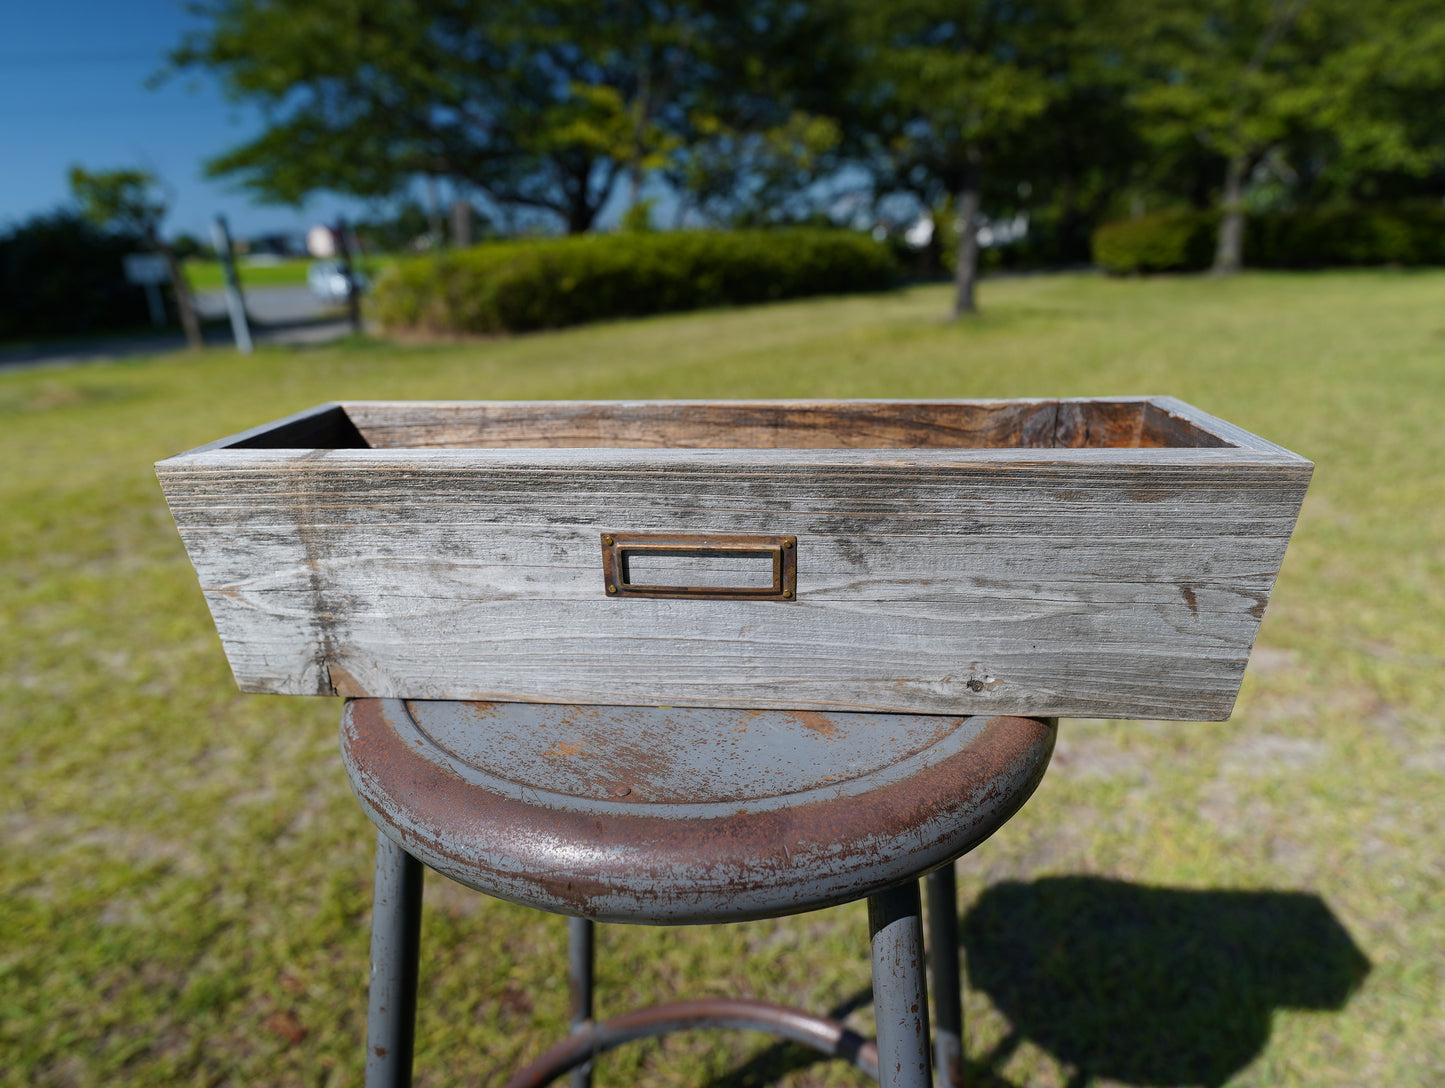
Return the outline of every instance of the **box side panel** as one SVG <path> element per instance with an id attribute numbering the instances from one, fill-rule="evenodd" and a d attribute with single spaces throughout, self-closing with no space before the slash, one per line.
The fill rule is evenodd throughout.
<path id="1" fill-rule="evenodd" d="M 505 448 L 528 447 L 781 449 L 786 448 L 1029 448 L 1138 446 L 1144 401 L 1017 401 L 596 402 L 350 403 L 346 409 L 375 448 Z"/>
<path id="2" fill-rule="evenodd" d="M 1197 422 L 1170 411 L 1159 404 L 1151 403 L 1145 405 L 1141 414 L 1141 445 L 1156 448 L 1224 448 L 1234 445 L 1225 438 L 1208 430 Z"/>
<path id="3" fill-rule="evenodd" d="M 367 448 L 367 443 L 350 419 L 342 405 L 334 402 L 313 407 L 291 415 L 212 442 L 159 462 L 156 468 L 219 450 L 290 448 L 294 449 L 352 449 Z"/>
<path id="4" fill-rule="evenodd" d="M 369 444 L 341 405 L 332 405 L 285 420 L 275 425 L 240 436 L 228 446 L 233 449 L 368 449 Z"/>
<path id="5" fill-rule="evenodd" d="M 1145 430 L 1161 435 L 1160 445 L 1232 447 L 1261 453 L 1282 455 L 1306 465 L 1310 464 L 1305 458 L 1229 422 L 1205 412 L 1177 398 L 1160 396 L 1150 398 L 1144 413 Z"/>
<path id="6" fill-rule="evenodd" d="M 1063 401 L 1059 403 L 1053 445 L 1057 448 L 1083 449 L 1088 448 L 1138 448 L 1141 444 L 1141 412 L 1146 405 L 1138 402 Z"/>
<path id="7" fill-rule="evenodd" d="M 215 489 L 216 479 L 195 469 L 196 450 L 156 464 L 157 477 L 191 564 L 195 570 L 235 679 L 242 691 L 284 694 L 335 694 L 325 671 L 325 645 L 319 626 L 310 617 L 284 616 L 273 612 L 259 625 L 248 622 L 237 627 L 225 592 L 210 591 L 219 552 L 215 527 L 219 521 L 237 522 L 234 518 L 217 519 L 207 512 L 208 504 L 225 502 L 224 492 Z M 288 551 L 287 531 L 295 527 L 296 519 L 289 516 L 282 524 L 267 526 L 251 518 L 242 518 L 245 527 L 236 529 L 244 536 L 231 543 L 253 559 L 252 576 L 260 575 L 268 554 Z M 244 456 L 230 453 L 230 447 L 216 447 L 226 449 L 228 460 Z M 248 634 L 256 628 L 259 638 Z"/>
<path id="8" fill-rule="evenodd" d="M 374 445 L 387 448 L 505 448 L 512 447 L 673 448 L 801 448 L 1034 447 L 1051 445 L 1056 407 L 1050 402 L 989 402 L 964 404 L 943 402 L 552 402 L 417 404 L 355 404 L 348 407 Z"/>
<path id="9" fill-rule="evenodd" d="M 175 475 L 166 490 L 239 682 L 251 691 L 534 701 L 1203 719 L 1227 717 L 1306 486 L 1308 470 L 1292 463 L 1233 464 L 1202 450 L 1203 461 L 1157 467 L 1112 463 L 944 466 L 766 464 L 745 456 L 641 467 L 636 461 L 573 467 L 448 454 L 443 468 L 418 457 L 377 468 L 323 456 Z M 609 599 L 603 588 L 600 536 L 603 532 L 792 534 L 798 538 L 796 601 Z"/>

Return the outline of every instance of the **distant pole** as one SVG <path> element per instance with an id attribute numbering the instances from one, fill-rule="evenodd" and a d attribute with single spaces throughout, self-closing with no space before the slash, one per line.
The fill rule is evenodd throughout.
<path id="1" fill-rule="evenodd" d="M 353 269 L 347 220 L 343 216 L 338 218 L 335 234 L 336 244 L 346 288 L 349 319 L 353 333 L 359 335 L 362 331 L 359 296 Z"/>
<path id="2" fill-rule="evenodd" d="M 216 215 L 213 225 L 213 239 L 216 251 L 222 265 L 225 282 L 226 299 L 233 333 L 238 351 L 242 354 L 252 354 L 253 347 L 242 294 L 233 256 L 231 238 L 226 220 L 223 215 Z"/>
<path id="3" fill-rule="evenodd" d="M 459 197 L 453 201 L 451 208 L 451 242 L 454 249 L 464 249 L 470 247 L 472 243 L 472 207 L 469 201 Z"/>
<path id="4" fill-rule="evenodd" d="M 160 328 L 165 326 L 165 309 L 158 283 L 147 281 L 144 285 L 151 320 L 154 327 Z"/>

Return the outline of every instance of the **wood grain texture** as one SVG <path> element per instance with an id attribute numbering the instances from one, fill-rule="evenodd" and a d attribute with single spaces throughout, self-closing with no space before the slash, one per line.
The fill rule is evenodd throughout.
<path id="1" fill-rule="evenodd" d="M 1256 438 L 1248 448 L 1179 402 L 1136 400 L 1096 412 L 1069 402 L 1030 402 L 960 411 L 817 405 L 739 406 L 735 417 L 748 439 L 862 434 L 917 441 L 924 419 L 934 447 L 609 448 L 601 441 L 607 405 L 345 407 L 367 441 L 459 442 L 463 431 L 501 433 L 571 418 L 572 436 L 600 440 L 575 448 L 274 449 L 214 446 L 160 463 L 158 472 L 240 685 L 247 691 L 437 698 L 919 712 L 1216 719 L 1228 716 L 1310 475 L 1310 463 Z M 597 539 L 600 532 L 796 534 L 798 591 L 795 602 L 609 599 L 604 592 Z M 620 408 L 635 438 L 688 415 L 654 405 Z M 963 434 L 993 435 L 1011 448 L 948 448 Z M 1123 444 L 1125 448 L 1079 448 L 1080 428 Z M 1135 448 L 1152 438 L 1188 443 L 1184 448 Z"/>
<path id="2" fill-rule="evenodd" d="M 350 402 L 345 409 L 374 448 L 1027 448 L 1139 446 L 1143 434 L 1142 415 L 1147 403 L 1139 399 L 1115 401 L 1020 401 L 646 402 L 418 403 Z"/>

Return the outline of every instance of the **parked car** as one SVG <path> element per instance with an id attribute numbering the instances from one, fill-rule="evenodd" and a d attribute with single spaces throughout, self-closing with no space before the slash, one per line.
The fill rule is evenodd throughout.
<path id="1" fill-rule="evenodd" d="M 323 302 L 334 303 L 346 302 L 347 296 L 347 284 L 342 262 L 334 259 L 326 259 L 312 262 L 308 269 L 307 282 L 313 294 Z M 352 278 L 358 293 L 365 293 L 369 286 L 369 278 L 353 265 Z"/>

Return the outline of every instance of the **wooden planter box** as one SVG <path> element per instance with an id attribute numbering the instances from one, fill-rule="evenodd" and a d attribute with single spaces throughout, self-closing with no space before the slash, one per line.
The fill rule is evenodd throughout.
<path id="1" fill-rule="evenodd" d="M 1102 400 L 858 402 L 345 403 L 326 405 L 160 462 L 156 469 L 238 681 L 245 692 L 649 705 L 1198 719 L 1227 718 L 1312 471 L 1311 462 L 1169 397 Z"/>

